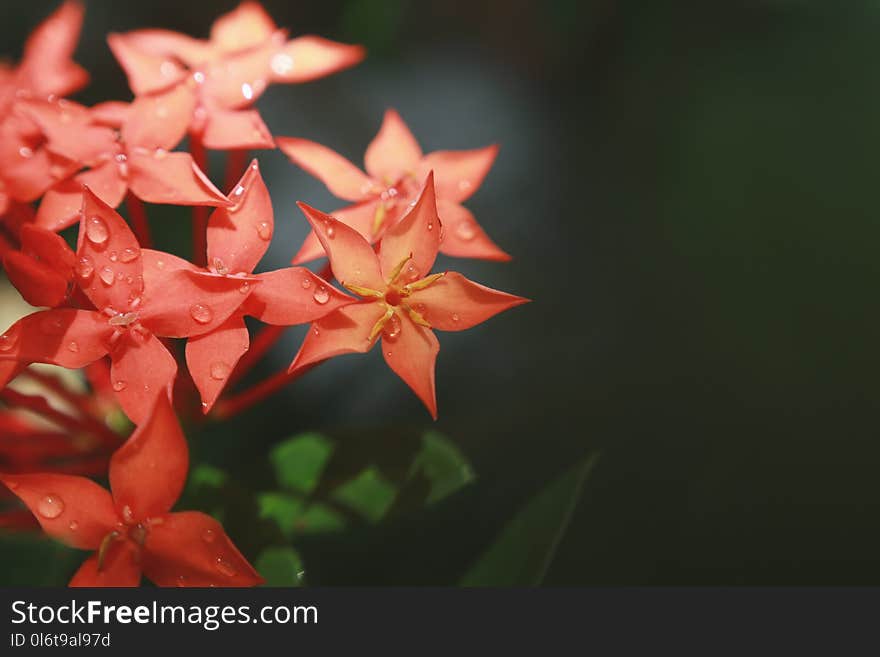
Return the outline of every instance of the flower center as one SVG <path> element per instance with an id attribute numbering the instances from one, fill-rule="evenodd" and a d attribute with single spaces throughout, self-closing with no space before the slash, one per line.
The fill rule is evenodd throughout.
<path id="1" fill-rule="evenodd" d="M 402 296 L 399 290 L 393 287 L 389 287 L 386 292 L 384 296 L 385 302 L 391 306 L 399 306 L 402 300 Z"/>

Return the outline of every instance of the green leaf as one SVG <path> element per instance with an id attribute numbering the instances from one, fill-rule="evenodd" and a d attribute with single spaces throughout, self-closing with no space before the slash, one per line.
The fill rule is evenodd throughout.
<path id="1" fill-rule="evenodd" d="M 301 557 L 294 549 L 287 547 L 269 547 L 262 551 L 255 564 L 255 568 L 266 581 L 265 586 L 292 587 L 298 587 L 302 585 L 302 581 L 305 574 Z"/>
<path id="2" fill-rule="evenodd" d="M 275 469 L 277 480 L 284 487 L 303 494 L 308 494 L 314 490 L 327 463 L 333 451 L 333 446 L 331 442 L 320 434 L 312 433 L 307 433 L 296 436 L 282 443 L 273 449 L 270 455 L 270 459 Z"/>
<path id="3" fill-rule="evenodd" d="M 464 586 L 537 586 L 542 582 L 569 525 L 584 484 L 599 456 L 594 454 L 555 480 L 520 510 L 503 530 L 497 539 L 463 578 L 460 583 Z"/>
<path id="4" fill-rule="evenodd" d="M 332 494 L 332 498 L 359 513 L 371 522 L 378 522 L 385 514 L 391 506 L 397 493 L 396 488 L 385 480 L 376 467 L 370 467 L 362 472 L 354 479 L 347 482 L 336 489 Z"/>
<path id="5" fill-rule="evenodd" d="M 459 449 L 449 440 L 437 432 L 429 431 L 423 436 L 421 449 L 413 463 L 411 471 L 411 476 L 423 475 L 429 482 L 430 486 L 426 503 L 431 504 L 440 500 L 455 492 L 469 483 L 475 478 L 473 470 Z"/>
<path id="6" fill-rule="evenodd" d="M 341 515 L 324 504 L 319 502 L 308 504 L 302 499 L 283 493 L 269 492 L 258 495 L 257 499 L 260 517 L 273 520 L 288 538 L 296 534 L 314 534 L 335 531 L 345 528 L 345 521 Z"/>
<path id="7" fill-rule="evenodd" d="M 211 465 L 203 464 L 194 467 L 190 475 L 189 485 L 196 489 L 201 488 L 221 488 L 226 484 L 228 477 L 224 471 Z"/>

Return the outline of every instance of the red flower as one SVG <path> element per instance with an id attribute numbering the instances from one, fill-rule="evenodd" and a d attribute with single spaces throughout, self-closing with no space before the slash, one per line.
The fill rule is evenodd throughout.
<path id="1" fill-rule="evenodd" d="M 37 224 L 53 230 L 63 229 L 76 221 L 80 209 L 82 184 L 86 185 L 108 205 L 115 208 L 119 205 L 128 190 L 144 201 L 156 203 L 218 206 L 229 202 L 194 162 L 190 153 L 170 152 L 184 138 L 194 105 L 185 84 L 163 93 L 136 99 L 123 114 L 118 106 L 103 108 L 96 118 L 89 109 L 68 100 L 26 103 L 27 110 L 46 135 L 48 150 L 89 169 L 57 184 L 45 194 L 36 217 Z M 119 131 L 106 124 L 115 120 L 124 120 Z"/>
<path id="2" fill-rule="evenodd" d="M 64 239 L 55 233 L 31 224 L 24 224 L 19 233 L 22 250 L 10 250 L 4 254 L 3 265 L 10 280 L 29 304 L 39 307 L 55 307 L 63 304 L 67 301 L 73 279 L 76 256 Z"/>
<path id="3" fill-rule="evenodd" d="M 164 278 L 162 286 L 145 284 L 146 251 L 142 253 L 136 239 L 123 219 L 89 190 L 84 189 L 76 273 L 79 286 L 97 310 L 61 308 L 37 312 L 22 318 L 0 337 L 0 360 L 12 360 L 22 363 L 44 362 L 71 368 L 81 368 L 109 354 L 112 362 L 111 375 L 113 388 L 124 411 L 136 423 L 143 422 L 155 396 L 169 390 L 178 370 L 175 360 L 158 337 L 191 337 L 217 329 L 244 300 L 258 281 L 252 278 L 227 279 L 182 270 Z M 150 251 L 149 268 L 160 269 L 172 256 Z"/>
<path id="4" fill-rule="evenodd" d="M 208 412 L 225 386 L 229 376 L 240 358 L 249 348 L 249 338 L 243 315 L 250 315 L 265 323 L 283 326 L 307 323 L 324 316 L 353 300 L 307 269 L 296 267 L 250 275 L 267 250 L 274 228 L 273 210 L 270 197 L 260 174 L 257 163 L 254 159 L 230 195 L 236 204 L 228 208 L 218 208 L 210 218 L 207 231 L 207 269 L 199 268 L 182 259 L 166 257 L 166 266 L 161 270 L 148 267 L 145 271 L 148 283 L 154 280 L 164 286 L 169 284 L 163 280 L 180 269 L 199 273 L 211 279 L 238 280 L 240 285 L 250 285 L 240 280 L 243 275 L 260 282 L 243 304 L 218 329 L 189 339 L 186 348 L 186 358 L 189 371 L 201 394 L 203 413 Z M 147 263 L 157 261 L 145 249 Z"/>
<path id="5" fill-rule="evenodd" d="M 317 143 L 298 138 L 278 137 L 278 146 L 292 161 L 323 182 L 336 197 L 357 203 L 332 213 L 342 222 L 352 227 L 371 243 L 376 242 L 403 217 L 419 192 L 419 184 L 431 170 L 436 178 L 437 207 L 445 228 L 439 250 L 446 255 L 504 261 L 511 258 L 488 237 L 469 211 L 460 204 L 478 189 L 493 163 L 498 151 L 497 146 L 465 151 L 437 151 L 424 156 L 418 143 L 395 110 L 387 110 L 378 133 L 367 149 L 365 157 L 366 173 L 337 153 Z M 321 243 L 312 232 L 292 262 L 297 265 L 325 255 Z"/>
<path id="6" fill-rule="evenodd" d="M 271 83 L 295 83 L 320 78 L 356 64 L 364 58 L 363 47 L 338 43 L 314 36 L 303 36 L 288 41 L 286 30 L 279 29 L 257 2 L 243 2 L 239 7 L 217 19 L 211 29 L 210 40 L 203 40 L 167 30 L 151 29 L 110 35 L 107 42 L 127 75 L 131 89 L 137 95 L 157 93 L 175 85 L 184 85 L 193 100 L 191 131 L 200 136 L 205 146 L 212 149 L 248 149 L 274 147 L 272 137 L 256 110 L 247 110 Z M 196 86 L 188 85 L 186 80 L 195 80 Z"/>
<path id="7" fill-rule="evenodd" d="M 47 534 L 71 547 L 96 551 L 80 568 L 70 582 L 70 586 L 138 586 L 142 574 L 159 586 L 252 586 L 262 583 L 261 578 L 233 544 L 219 523 L 209 516 L 196 512 L 169 513 L 183 489 L 188 469 L 188 453 L 186 441 L 167 398 L 159 394 L 145 420 L 111 459 L 109 468 L 110 492 L 87 478 L 61 474 L 0 475 L 0 480 L 27 505 Z"/>
<path id="8" fill-rule="evenodd" d="M 437 414 L 433 367 L 440 346 L 431 328 L 453 331 L 467 329 L 528 300 L 476 284 L 455 272 L 429 274 L 438 252 L 441 228 L 436 205 L 433 174 L 429 174 L 426 183 L 413 208 L 384 234 L 378 255 L 356 230 L 330 216 L 303 204 L 299 204 L 328 255 L 334 275 L 344 287 L 362 297 L 362 302 L 346 306 L 315 322 L 290 367 L 291 371 L 340 354 L 368 352 L 382 334 L 382 352 L 387 364 L 418 395 L 436 420 Z"/>

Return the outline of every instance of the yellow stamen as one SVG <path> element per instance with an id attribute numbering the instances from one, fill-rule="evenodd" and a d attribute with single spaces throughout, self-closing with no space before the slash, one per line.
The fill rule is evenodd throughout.
<path id="1" fill-rule="evenodd" d="M 112 542 L 116 540 L 121 535 L 116 531 L 112 531 L 106 535 L 99 546 L 97 567 L 98 573 L 102 570 L 104 561 L 108 550 Z"/>
<path id="2" fill-rule="evenodd" d="M 343 287 L 362 297 L 381 298 L 385 295 L 382 292 L 368 288 L 350 284 L 342 283 Z"/>
<path id="3" fill-rule="evenodd" d="M 384 328 L 386 324 L 394 314 L 393 308 L 386 305 L 387 309 L 385 313 L 374 325 L 367 340 L 372 343 Z"/>
<path id="4" fill-rule="evenodd" d="M 446 272 L 433 274 L 422 279 L 406 285 L 404 289 L 409 293 L 421 290 L 427 288 L 441 278 L 444 277 Z"/>
<path id="5" fill-rule="evenodd" d="M 422 326 L 430 329 L 432 327 L 428 321 L 419 312 L 408 306 L 404 306 L 411 320 L 415 323 Z"/>
<path id="6" fill-rule="evenodd" d="M 389 284 L 392 284 L 396 281 L 407 262 L 412 259 L 412 253 L 411 253 L 400 261 L 395 267 L 392 272 L 389 280 Z"/>
<path id="7" fill-rule="evenodd" d="M 378 234 L 386 218 L 386 208 L 384 203 L 381 202 L 377 205 L 373 220 L 372 229 L 372 233 L 374 237 Z"/>

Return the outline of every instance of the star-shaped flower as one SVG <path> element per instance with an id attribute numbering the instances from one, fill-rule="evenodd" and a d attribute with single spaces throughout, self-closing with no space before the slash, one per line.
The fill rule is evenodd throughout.
<path id="1" fill-rule="evenodd" d="M 186 442 L 167 397 L 161 395 L 156 398 L 143 422 L 121 448 L 112 455 L 109 470 L 110 492 L 85 477 L 60 474 L 1 474 L 0 480 L 25 503 L 48 535 L 72 547 L 94 551 L 72 578 L 69 586 L 108 587 L 138 586 L 143 575 L 159 586 L 254 586 L 263 582 L 261 578 L 233 544 L 219 523 L 211 517 L 199 512 L 170 512 L 182 491 L 188 471 L 188 451 Z"/>
<path id="2" fill-rule="evenodd" d="M 207 269 L 199 268 L 184 260 L 144 250 L 146 283 L 167 286 L 165 279 L 181 269 L 224 280 L 237 279 L 241 285 L 251 285 L 241 277 L 259 281 L 242 305 L 216 330 L 188 339 L 186 357 L 189 371 L 201 394 L 203 413 L 209 412 L 240 358 L 249 349 L 249 337 L 243 315 L 250 315 L 265 323 L 284 326 L 307 323 L 324 316 L 354 300 L 305 268 L 293 267 L 257 274 L 251 273 L 266 252 L 274 230 L 273 210 L 269 194 L 260 174 L 257 163 L 254 159 L 239 182 L 229 194 L 235 205 L 215 210 L 210 218 L 207 231 Z M 161 270 L 155 267 L 160 258 L 165 264 Z"/>
<path id="3" fill-rule="evenodd" d="M 376 242 L 403 217 L 420 191 L 419 186 L 430 170 L 435 174 L 438 212 L 445 228 L 440 244 L 440 252 L 452 256 L 504 261 L 511 258 L 490 239 L 476 221 L 471 212 L 460 204 L 478 189 L 493 163 L 498 151 L 497 146 L 461 151 L 437 151 L 424 155 L 417 141 L 395 110 L 387 110 L 378 133 L 368 147 L 365 157 L 366 173 L 342 156 L 324 146 L 304 139 L 285 137 L 277 138 L 279 148 L 295 163 L 322 181 L 335 196 L 356 203 L 333 213 L 336 218 L 353 228 L 371 243 Z M 316 234 L 310 233 L 292 264 L 303 263 L 325 255 Z"/>
<path id="4" fill-rule="evenodd" d="M 441 226 L 437 212 L 433 174 L 429 174 L 426 183 L 413 208 L 384 234 L 378 254 L 374 252 L 368 241 L 350 226 L 304 204 L 299 204 L 328 255 L 335 278 L 346 288 L 362 297 L 362 302 L 345 306 L 313 324 L 289 370 L 293 371 L 340 354 L 368 352 L 382 336 L 382 352 L 387 364 L 421 399 L 436 420 L 437 415 L 434 370 L 439 344 L 432 329 L 458 331 L 472 327 L 501 312 L 529 300 L 479 285 L 454 272 L 429 273 L 439 251 Z"/>
<path id="5" fill-rule="evenodd" d="M 21 319 L 0 336 L 0 360 L 11 360 L 20 363 L 49 363 L 75 369 L 81 368 L 109 354 L 112 362 L 111 381 L 119 403 L 132 421 L 138 424 L 144 420 L 155 396 L 170 391 L 177 369 L 175 360 L 162 343 L 159 337 L 190 337 L 216 330 L 241 305 L 259 281 L 252 278 L 222 278 L 181 270 L 165 277 L 163 285 L 145 285 L 144 259 L 138 242 L 122 217 L 89 190 L 85 188 L 75 269 L 78 285 L 97 310 L 58 308 L 36 312 Z M 154 260 L 152 267 L 162 267 L 162 260 Z"/>
<path id="6" fill-rule="evenodd" d="M 212 26 L 209 41 L 166 30 L 152 29 L 109 35 L 108 43 L 127 76 L 134 95 L 152 94 L 192 80 L 198 84 L 185 87 L 193 97 L 192 130 L 209 149 L 249 149 L 274 147 L 272 138 L 257 111 L 248 109 L 271 83 L 299 83 L 326 76 L 356 64 L 364 58 L 363 47 L 338 43 L 315 36 L 303 36 L 288 40 L 288 31 L 278 28 L 258 3 L 245 1 L 234 10 L 218 18 Z"/>
<path id="7" fill-rule="evenodd" d="M 80 208 L 82 184 L 88 185 L 108 206 L 117 207 L 129 189 L 139 199 L 154 203 L 219 206 L 230 203 L 198 167 L 188 152 L 170 152 L 185 136 L 194 101 L 183 85 L 163 93 L 136 99 L 124 114 L 124 122 L 119 130 L 106 125 L 107 117 L 99 114 L 97 119 L 89 109 L 67 100 L 26 103 L 27 110 L 46 135 L 48 150 L 89 169 L 56 185 L 46 193 L 37 214 L 36 223 L 51 230 L 63 229 L 76 221 Z"/>

